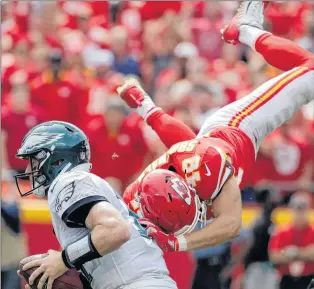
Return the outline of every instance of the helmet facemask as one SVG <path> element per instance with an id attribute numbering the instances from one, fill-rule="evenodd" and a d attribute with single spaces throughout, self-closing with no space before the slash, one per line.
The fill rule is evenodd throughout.
<path id="1" fill-rule="evenodd" d="M 19 192 L 22 197 L 27 196 L 33 194 L 38 197 L 45 197 L 46 193 L 46 190 L 49 186 L 49 177 L 44 174 L 43 170 L 43 166 L 48 160 L 50 156 L 50 152 L 44 150 L 40 150 L 40 151 L 26 156 L 24 155 L 20 157 L 29 161 L 29 163 L 25 173 L 18 174 L 14 176 L 15 178 L 16 184 Z M 26 192 L 22 192 L 21 184 L 18 181 L 27 179 L 31 181 L 32 189 Z"/>

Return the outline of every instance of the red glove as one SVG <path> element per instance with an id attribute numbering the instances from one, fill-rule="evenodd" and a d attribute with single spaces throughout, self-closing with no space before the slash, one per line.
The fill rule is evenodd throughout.
<path id="1" fill-rule="evenodd" d="M 142 88 L 138 82 L 134 79 L 128 79 L 123 86 L 117 88 L 117 91 L 122 99 L 127 103 L 129 107 L 134 108 L 135 108 L 138 114 L 145 120 L 156 111 L 161 110 L 161 108 L 155 106 L 154 102 L 152 100 L 149 96 Z"/>
<path id="2" fill-rule="evenodd" d="M 154 224 L 149 220 L 144 218 L 142 218 L 138 220 L 138 221 L 146 231 L 148 236 L 149 237 L 155 240 L 159 247 L 165 252 L 185 251 L 187 249 L 187 245 L 185 237 L 183 235 L 179 236 L 175 236 L 173 233 L 167 234 L 163 232 L 161 228 L 160 228 Z"/>

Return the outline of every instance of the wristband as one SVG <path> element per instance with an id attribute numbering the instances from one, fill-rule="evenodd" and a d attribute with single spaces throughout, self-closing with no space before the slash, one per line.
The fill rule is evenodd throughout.
<path id="1" fill-rule="evenodd" d="M 154 107 L 150 109 L 147 113 L 144 119 L 144 120 L 147 124 L 149 121 L 148 122 L 149 117 L 153 115 L 154 113 L 158 111 L 162 111 L 163 110 L 159 107 Z"/>
<path id="2" fill-rule="evenodd" d="M 139 115 L 144 119 L 146 119 L 146 117 L 147 113 L 156 107 L 154 103 L 149 96 L 146 96 L 142 102 L 141 101 L 141 106 L 137 107 L 136 110 Z"/>
<path id="3" fill-rule="evenodd" d="M 91 233 L 90 233 L 81 239 L 67 246 L 62 252 L 62 258 L 65 265 L 67 267 L 70 269 L 74 268 L 78 269 L 85 263 L 90 261 L 101 257 L 101 256 L 96 249 L 92 241 L 91 237 Z"/>
<path id="4" fill-rule="evenodd" d="M 179 235 L 178 237 L 177 235 L 178 247 L 178 251 L 186 251 L 187 249 L 187 243 L 186 239 L 183 235 Z"/>

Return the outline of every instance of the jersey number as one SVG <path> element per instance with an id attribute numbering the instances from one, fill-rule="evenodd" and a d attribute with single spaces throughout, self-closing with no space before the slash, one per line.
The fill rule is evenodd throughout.
<path id="1" fill-rule="evenodd" d="M 199 170 L 201 157 L 199 155 L 195 155 L 195 156 L 188 158 L 182 161 L 182 171 L 184 172 L 186 180 L 187 180 L 189 184 L 194 188 L 201 179 Z"/>

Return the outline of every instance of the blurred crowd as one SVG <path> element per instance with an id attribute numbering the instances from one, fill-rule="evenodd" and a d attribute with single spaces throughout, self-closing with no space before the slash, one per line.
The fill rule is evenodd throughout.
<path id="1" fill-rule="evenodd" d="M 175 1 L 112 1 L 108 2 L 48 1 L 6 1 L 1 3 L 1 31 L 2 59 L 1 63 L 2 103 L 2 178 L 9 180 L 13 171 L 19 172 L 25 170 L 25 164 L 14 157 L 24 135 L 33 126 L 43 121 L 60 120 L 74 123 L 86 132 L 90 140 L 93 172 L 106 179 L 120 192 L 135 178 L 146 165 L 166 149 L 155 133 L 117 97 L 116 88 L 129 76 L 137 77 L 156 103 L 173 116 L 181 120 L 197 132 L 206 118 L 222 106 L 241 98 L 269 79 L 281 73 L 267 64 L 261 56 L 244 46 L 226 45 L 221 39 L 220 30 L 230 20 L 238 6 L 238 1 L 195 1 L 191 2 Z M 314 192 L 314 106 L 312 102 L 298 112 L 295 117 L 267 138 L 261 147 L 253 177 L 248 187 L 243 193 L 244 202 L 257 201 L 260 194 L 272 197 L 263 197 L 261 202 L 265 208 L 265 223 L 271 222 L 269 216 L 275 204 L 287 204 L 294 192 L 299 191 L 310 193 Z M 275 34 L 292 40 L 314 54 L 314 4 L 310 2 L 277 1 L 271 4 L 267 10 L 265 28 Z M 231 262 L 243 262 L 248 251 L 252 249 L 252 241 L 238 252 L 239 260 Z M 268 227 L 261 225 L 266 235 L 265 255 L 259 262 L 268 262 L 267 245 L 270 237 Z M 224 264 L 217 269 L 218 274 L 230 275 Z M 205 267 L 219 265 L 223 258 L 211 262 L 205 261 Z M 209 258 L 206 252 L 198 258 L 203 262 Z M 254 230 L 249 239 L 254 239 Z M 197 289 L 208 288 L 197 285 Z M 272 200 L 268 207 L 268 199 Z"/>

